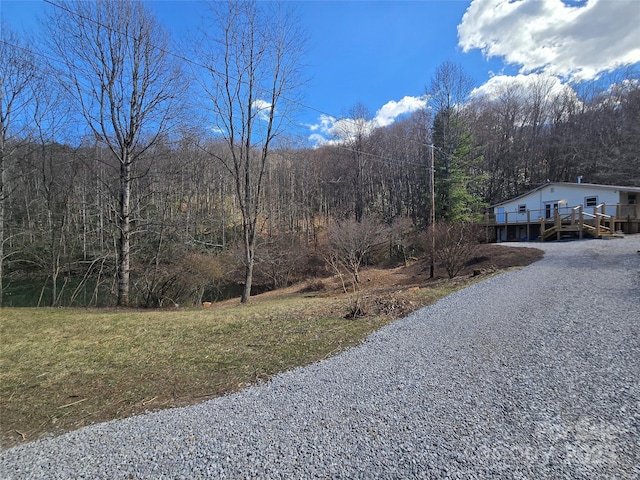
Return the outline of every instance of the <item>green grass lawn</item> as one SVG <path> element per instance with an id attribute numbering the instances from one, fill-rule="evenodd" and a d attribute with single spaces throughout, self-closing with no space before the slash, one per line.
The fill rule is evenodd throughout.
<path id="1" fill-rule="evenodd" d="M 356 344 L 372 332 L 393 319 L 392 315 L 374 315 L 356 320 L 343 319 L 349 305 L 343 297 L 324 298 L 293 295 L 289 297 L 258 300 L 246 305 L 228 303 L 200 309 L 151 311 L 107 309 L 4 308 L 0 310 L 0 386 L 1 436 L 3 448 L 49 434 L 57 434 L 90 424 L 152 410 L 197 403 L 225 393 L 232 392 L 281 372 L 325 358 Z M 426 289 L 410 293 L 417 307 L 449 293 L 451 288 L 438 290 Z"/>

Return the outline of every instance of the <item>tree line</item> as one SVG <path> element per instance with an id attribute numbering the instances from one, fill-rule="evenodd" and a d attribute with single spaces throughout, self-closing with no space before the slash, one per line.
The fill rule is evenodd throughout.
<path id="1" fill-rule="evenodd" d="M 106 0 L 98 2 L 59 2 L 48 20 L 48 41 L 30 45 L 3 24 L 0 50 L 2 89 L 0 104 L 0 294 L 7 304 L 19 304 L 19 285 L 40 305 L 130 305 L 150 307 L 193 303 L 237 293 L 246 302 L 253 291 L 285 285 L 322 269 L 333 225 L 350 219 L 357 224 L 374 222 L 388 226 L 389 256 L 401 230 L 422 231 L 431 223 L 432 201 L 437 221 L 466 222 L 475 219 L 486 206 L 519 194 L 548 181 L 574 181 L 580 175 L 586 183 L 640 185 L 640 80 L 632 69 L 594 83 L 558 86 L 553 79 L 539 74 L 529 84 L 511 83 L 482 96 L 462 67 L 445 61 L 425 84 L 429 106 L 386 127 L 376 127 L 365 107 L 356 103 L 331 142 L 312 148 L 290 132 L 304 85 L 304 35 L 289 4 L 241 2 L 211 3 L 208 24 L 194 50 L 176 55 L 176 45 L 143 2 Z"/>

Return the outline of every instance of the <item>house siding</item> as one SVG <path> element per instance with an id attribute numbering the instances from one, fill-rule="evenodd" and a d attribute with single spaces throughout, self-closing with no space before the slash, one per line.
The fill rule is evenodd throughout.
<path id="1" fill-rule="evenodd" d="M 604 213 L 614 219 L 612 225 L 615 229 L 622 228 L 627 233 L 637 233 L 639 228 L 640 210 L 640 187 L 610 186 L 578 183 L 549 183 L 518 197 L 492 206 L 492 216 L 487 218 L 487 224 L 494 227 L 491 233 L 487 230 L 487 241 L 536 240 L 544 228 L 540 220 L 545 219 L 545 224 L 553 223 L 556 207 L 562 218 L 571 218 L 575 208 L 581 206 L 585 215 L 597 213 Z M 604 204 L 605 208 L 600 207 Z"/>
<path id="2" fill-rule="evenodd" d="M 616 215 L 616 205 L 625 201 L 629 193 L 625 192 L 621 197 L 621 191 L 607 187 L 585 184 L 562 184 L 554 183 L 545 186 L 509 201 L 503 202 L 494 206 L 494 213 L 497 223 L 522 223 L 552 216 L 556 204 L 560 213 L 569 213 L 573 208 L 581 205 L 587 212 L 590 207 L 586 205 L 586 198 L 596 197 L 596 205 L 605 203 L 607 215 Z M 526 211 L 522 212 L 521 205 L 526 205 Z M 529 210 L 529 218 L 525 212 Z"/>

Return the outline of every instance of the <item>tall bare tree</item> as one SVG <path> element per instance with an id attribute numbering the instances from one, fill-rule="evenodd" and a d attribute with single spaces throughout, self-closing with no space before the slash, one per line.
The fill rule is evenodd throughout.
<path id="1" fill-rule="evenodd" d="M 206 66 L 206 74 L 201 79 L 201 84 L 208 98 L 213 131 L 223 139 L 227 147 L 225 152 L 211 152 L 215 156 L 233 176 L 238 205 L 242 216 L 245 281 L 241 302 L 245 303 L 250 299 L 258 227 L 267 162 L 276 140 L 296 105 L 295 100 L 302 82 L 301 71 L 301 56 L 305 38 L 293 13 L 279 4 L 242 1 L 211 2 L 212 26 L 204 32 L 205 43 L 199 51 L 200 63 Z"/>
<path id="2" fill-rule="evenodd" d="M 38 82 L 39 72 L 33 55 L 27 47 L 9 27 L 3 24 L 1 29 L 0 46 L 0 306 L 2 306 L 3 292 L 3 268 L 5 257 L 4 245 L 5 241 L 5 205 L 11 191 L 11 186 L 8 181 L 12 158 L 18 150 L 28 142 L 33 131 L 34 117 L 37 113 L 36 102 L 36 86 Z"/>
<path id="3" fill-rule="evenodd" d="M 49 18 L 51 51 L 61 60 L 54 64 L 60 82 L 75 104 L 95 138 L 106 146 L 117 160 L 119 180 L 117 225 L 119 236 L 117 268 L 118 274 L 118 306 L 129 305 L 131 234 L 132 236 L 131 195 L 135 174 L 135 164 L 166 130 L 178 107 L 179 77 L 175 60 L 167 51 L 168 35 L 143 3 L 132 0 L 96 0 L 91 2 L 81 1 L 69 1 L 58 3 Z"/>
<path id="4" fill-rule="evenodd" d="M 367 166 L 366 145 L 372 131 L 371 121 L 372 117 L 365 105 L 358 103 L 349 110 L 349 118 L 340 122 L 339 127 L 341 140 L 347 147 L 354 163 L 354 172 L 353 183 L 354 189 L 355 221 L 360 224 L 363 219 L 365 207 L 365 167 Z"/>

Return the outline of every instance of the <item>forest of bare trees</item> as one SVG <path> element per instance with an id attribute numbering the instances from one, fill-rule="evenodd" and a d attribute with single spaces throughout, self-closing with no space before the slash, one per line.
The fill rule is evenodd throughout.
<path id="1" fill-rule="evenodd" d="M 480 96 L 462 67 L 446 62 L 424 82 L 429 106 L 386 127 L 370 128 L 366 108 L 355 102 L 349 116 L 353 127 L 322 147 L 309 147 L 286 130 L 300 104 L 304 50 L 295 16 L 285 8 L 269 13 L 281 19 L 278 29 L 260 23 L 259 8 L 274 8 L 276 4 L 226 3 L 211 10 L 212 38 L 203 37 L 197 63 L 184 60 L 192 54 L 174 54 L 177 48 L 143 2 L 106 0 L 101 2 L 63 2 L 49 21 L 49 45 L 29 44 L 3 24 L 0 51 L 0 294 L 1 305 L 112 305 L 154 307 L 197 304 L 237 294 L 247 301 L 251 292 L 283 286 L 323 270 L 332 225 L 352 219 L 422 231 L 431 223 L 430 147 L 435 155 L 435 200 L 437 221 L 472 221 L 488 206 L 550 181 L 575 181 L 580 174 L 585 182 L 640 186 L 640 76 L 633 70 L 599 81 L 554 88 L 553 81 L 541 75 L 527 86 L 515 83 L 489 96 Z M 393 228 L 384 228 L 386 236 L 393 237 Z"/>

